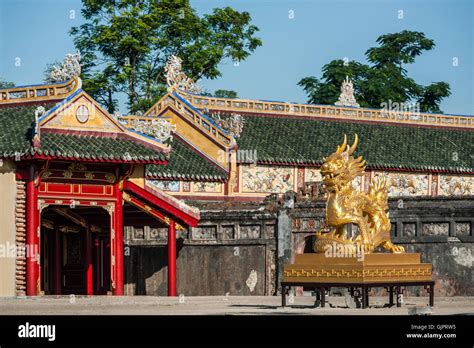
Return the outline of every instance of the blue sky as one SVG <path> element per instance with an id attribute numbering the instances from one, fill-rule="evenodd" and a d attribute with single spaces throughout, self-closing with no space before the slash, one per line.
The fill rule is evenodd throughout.
<path id="1" fill-rule="evenodd" d="M 307 97 L 297 83 L 302 77 L 311 75 L 320 76 L 322 66 L 331 60 L 345 58 L 365 62 L 364 51 L 373 45 L 378 35 L 406 30 L 422 31 L 436 43 L 436 48 L 420 56 L 415 64 L 407 66 L 408 72 L 418 83 L 427 84 L 437 81 L 446 81 L 451 85 L 452 95 L 442 103 L 441 108 L 445 113 L 474 115 L 474 6 L 471 0 L 258 0 L 190 0 L 200 14 L 209 12 L 216 7 L 231 6 L 237 10 L 250 12 L 254 22 L 260 29 L 259 35 L 264 45 L 245 61 L 236 66 L 230 61 L 221 63 L 222 77 L 215 80 L 204 80 L 199 83 L 211 92 L 219 88 L 236 90 L 241 98 L 305 102 Z M 0 0 L 0 77 L 14 82 L 18 85 L 40 83 L 43 79 L 43 71 L 47 64 L 63 58 L 65 53 L 74 51 L 72 40 L 68 33 L 69 28 L 83 23 L 80 13 L 81 0 Z M 120 111 L 126 111 L 123 104 Z M 18 67 L 18 59 L 22 59 Z"/>

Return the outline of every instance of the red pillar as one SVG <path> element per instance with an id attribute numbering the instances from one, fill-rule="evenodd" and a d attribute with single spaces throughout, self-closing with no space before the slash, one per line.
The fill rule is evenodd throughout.
<path id="1" fill-rule="evenodd" d="M 35 186 L 35 168 L 32 164 L 29 171 L 29 177 L 27 183 L 27 205 L 26 210 L 27 226 L 27 238 L 26 236 L 27 246 L 26 275 L 27 276 L 26 283 L 26 296 L 35 296 L 38 294 L 39 270 L 38 257 L 39 259 L 39 241 L 37 228 L 37 224 L 39 220 L 38 214 L 37 195 L 37 190 Z"/>
<path id="2" fill-rule="evenodd" d="M 176 275 L 176 236 L 175 223 L 172 219 L 169 224 L 168 231 L 168 296 L 177 296 Z"/>
<path id="3" fill-rule="evenodd" d="M 95 270 L 93 275 L 94 279 L 93 290 L 95 294 L 99 294 L 101 281 L 100 283 L 100 280 L 101 274 L 99 257 L 101 257 L 99 251 L 99 240 L 97 236 L 98 235 L 94 235 L 93 240 L 93 269 Z"/>
<path id="4" fill-rule="evenodd" d="M 124 280 L 123 257 L 123 205 L 123 201 L 122 192 L 116 184 L 116 198 L 115 215 L 114 213 L 115 221 L 115 253 L 116 251 L 115 260 L 115 268 L 116 272 L 115 279 L 115 283 L 116 285 L 113 291 L 113 294 L 119 296 L 124 296 Z"/>
<path id="5" fill-rule="evenodd" d="M 86 268 L 86 294 L 89 295 L 93 295 L 93 278 L 92 257 L 92 238 L 90 229 L 88 228 L 86 231 L 86 261 L 87 259 Z"/>
<path id="6" fill-rule="evenodd" d="M 55 228 L 55 239 L 54 260 L 55 258 L 54 267 L 54 292 L 56 295 L 60 295 L 61 293 L 62 269 L 62 259 L 61 255 L 62 251 L 62 247 L 61 234 L 58 227 L 56 225 Z"/>

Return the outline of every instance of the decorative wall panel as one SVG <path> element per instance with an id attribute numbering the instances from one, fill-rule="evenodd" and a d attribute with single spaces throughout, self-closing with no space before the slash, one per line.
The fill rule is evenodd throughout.
<path id="1" fill-rule="evenodd" d="M 427 174 L 409 173 L 380 172 L 374 172 L 374 178 L 382 175 L 387 177 L 387 184 L 389 188 L 389 197 L 406 196 L 418 196 L 429 195 L 428 186 L 429 188 L 429 180 Z"/>
<path id="2" fill-rule="evenodd" d="M 436 236 L 445 235 L 446 237 L 449 233 L 449 223 L 424 223 L 422 229 L 422 233 L 423 235 Z"/>
<path id="3" fill-rule="evenodd" d="M 221 193 L 222 191 L 222 183 L 210 182 L 194 182 L 192 186 L 193 190 L 193 192 L 206 193 Z"/>
<path id="4" fill-rule="evenodd" d="M 288 167 L 274 167 L 252 166 L 242 166 L 242 191 L 246 193 L 283 193 L 289 190 L 295 190 L 293 183 L 294 178 L 294 168 Z"/>
<path id="5" fill-rule="evenodd" d="M 471 224 L 468 222 L 460 222 L 455 224 L 455 230 L 456 236 L 469 236 L 470 234 L 471 228 Z"/>
<path id="6" fill-rule="evenodd" d="M 260 238 L 261 229 L 261 225 L 240 225 L 240 239 L 255 239 Z"/>
<path id="7" fill-rule="evenodd" d="M 321 176 L 319 168 L 306 168 L 305 179 L 306 182 L 318 182 L 322 181 L 322 176 Z"/>
<path id="8" fill-rule="evenodd" d="M 414 223 L 404 223 L 403 226 L 403 234 L 401 234 L 405 237 L 412 237 L 416 235 L 416 224 Z"/>
<path id="9" fill-rule="evenodd" d="M 167 181 L 153 180 L 149 180 L 148 183 L 155 187 L 164 191 L 177 192 L 179 192 L 180 185 L 180 181 Z"/>
<path id="10" fill-rule="evenodd" d="M 464 195 L 474 195 L 474 176 L 452 176 L 440 175 L 439 180 L 439 195 L 455 196 Z"/>
<path id="11" fill-rule="evenodd" d="M 319 168 L 306 168 L 305 178 L 305 182 L 320 182 L 322 181 L 322 177 Z M 357 177 L 353 180 L 352 184 L 355 189 L 360 190 L 361 186 L 361 177 Z"/>
<path id="12" fill-rule="evenodd" d="M 193 228 L 193 237 L 194 239 L 207 240 L 213 240 L 217 238 L 217 230 L 216 226 L 201 226 L 199 227 Z"/>

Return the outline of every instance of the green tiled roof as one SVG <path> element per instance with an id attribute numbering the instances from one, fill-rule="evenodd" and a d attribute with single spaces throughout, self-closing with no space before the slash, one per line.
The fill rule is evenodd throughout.
<path id="1" fill-rule="evenodd" d="M 30 152 L 32 145 L 31 141 L 33 129 L 34 117 L 34 111 L 39 105 L 44 106 L 46 110 L 54 106 L 54 104 L 36 104 L 31 106 L 10 106 L 0 108 L 0 156 L 5 157 L 14 157 L 16 152 L 22 155 Z"/>
<path id="2" fill-rule="evenodd" d="M 10 107 L 0 108 L 0 157 L 7 157 L 41 155 L 69 159 L 133 161 L 147 162 L 164 161 L 168 160 L 166 154 L 134 141 L 130 138 L 119 138 L 58 133 L 54 133 L 45 131 L 40 134 L 40 147 L 36 151 L 32 145 L 32 140 L 34 117 L 34 112 L 38 104 L 31 106 Z M 47 109 L 53 106 L 51 105 L 44 105 Z"/>
<path id="3" fill-rule="evenodd" d="M 338 144 L 342 143 L 344 134 L 347 134 L 351 143 L 356 132 L 359 136 L 359 144 L 355 154 L 364 156 L 370 168 L 379 169 L 392 169 L 437 171 L 474 172 L 474 132 L 466 130 L 405 126 L 400 126 L 358 122 L 300 119 L 284 117 L 252 116 L 248 115 L 244 117 L 244 128 L 237 142 L 240 150 L 256 151 L 257 163 L 269 163 L 319 165 L 324 157 L 335 151 Z"/>
<path id="4" fill-rule="evenodd" d="M 106 160 L 137 161 L 167 161 L 167 156 L 162 152 L 153 149 L 129 139 L 98 136 L 80 136 L 68 134 L 50 133 L 43 133 L 41 136 L 41 146 L 37 153 L 49 156 L 64 157 L 78 159 Z"/>
<path id="5" fill-rule="evenodd" d="M 180 140 L 175 138 L 171 144 L 172 150 L 169 162 L 167 165 L 146 165 L 146 177 L 157 179 L 178 180 L 214 181 L 225 181 L 227 178 L 227 173 L 201 156 L 194 150 Z"/>

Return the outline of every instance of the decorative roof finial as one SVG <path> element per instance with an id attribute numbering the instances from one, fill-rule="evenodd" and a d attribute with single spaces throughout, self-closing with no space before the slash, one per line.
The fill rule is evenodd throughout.
<path id="1" fill-rule="evenodd" d="M 354 96 L 354 90 L 352 81 L 350 80 L 348 76 L 345 77 L 347 78 L 343 82 L 341 86 L 341 93 L 338 100 L 335 104 L 337 106 L 341 106 L 358 107 L 360 106 L 357 102 Z"/>
<path id="2" fill-rule="evenodd" d="M 46 113 L 46 109 L 42 106 L 38 106 L 35 110 L 35 120 L 32 140 L 33 146 L 35 150 L 39 148 L 40 142 L 40 135 L 39 118 L 45 114 Z"/>
<path id="3" fill-rule="evenodd" d="M 236 113 L 226 114 L 224 113 L 222 114 L 218 112 L 211 114 L 211 118 L 216 122 L 216 124 L 228 132 L 229 135 L 235 138 L 239 138 L 243 130 L 244 124 L 244 119 L 241 114 Z"/>
<path id="4" fill-rule="evenodd" d="M 81 63 L 80 65 L 81 55 L 79 51 L 73 54 L 66 54 L 64 59 L 60 66 L 54 65 L 48 73 L 47 71 L 46 81 L 54 83 L 55 82 L 60 82 L 69 80 L 74 77 L 78 78 L 81 73 Z"/>
<path id="5" fill-rule="evenodd" d="M 157 139 L 163 143 L 168 143 L 172 141 L 173 135 L 176 131 L 176 125 L 172 124 L 168 119 L 162 118 L 156 118 L 151 121 L 139 120 L 133 120 L 128 127 L 146 135 L 153 137 Z"/>
<path id="6" fill-rule="evenodd" d="M 168 92 L 172 92 L 175 89 L 194 93 L 198 93 L 202 90 L 197 84 L 182 71 L 182 59 L 175 55 L 171 55 L 168 59 L 164 69 L 167 82 L 167 86 Z"/>

